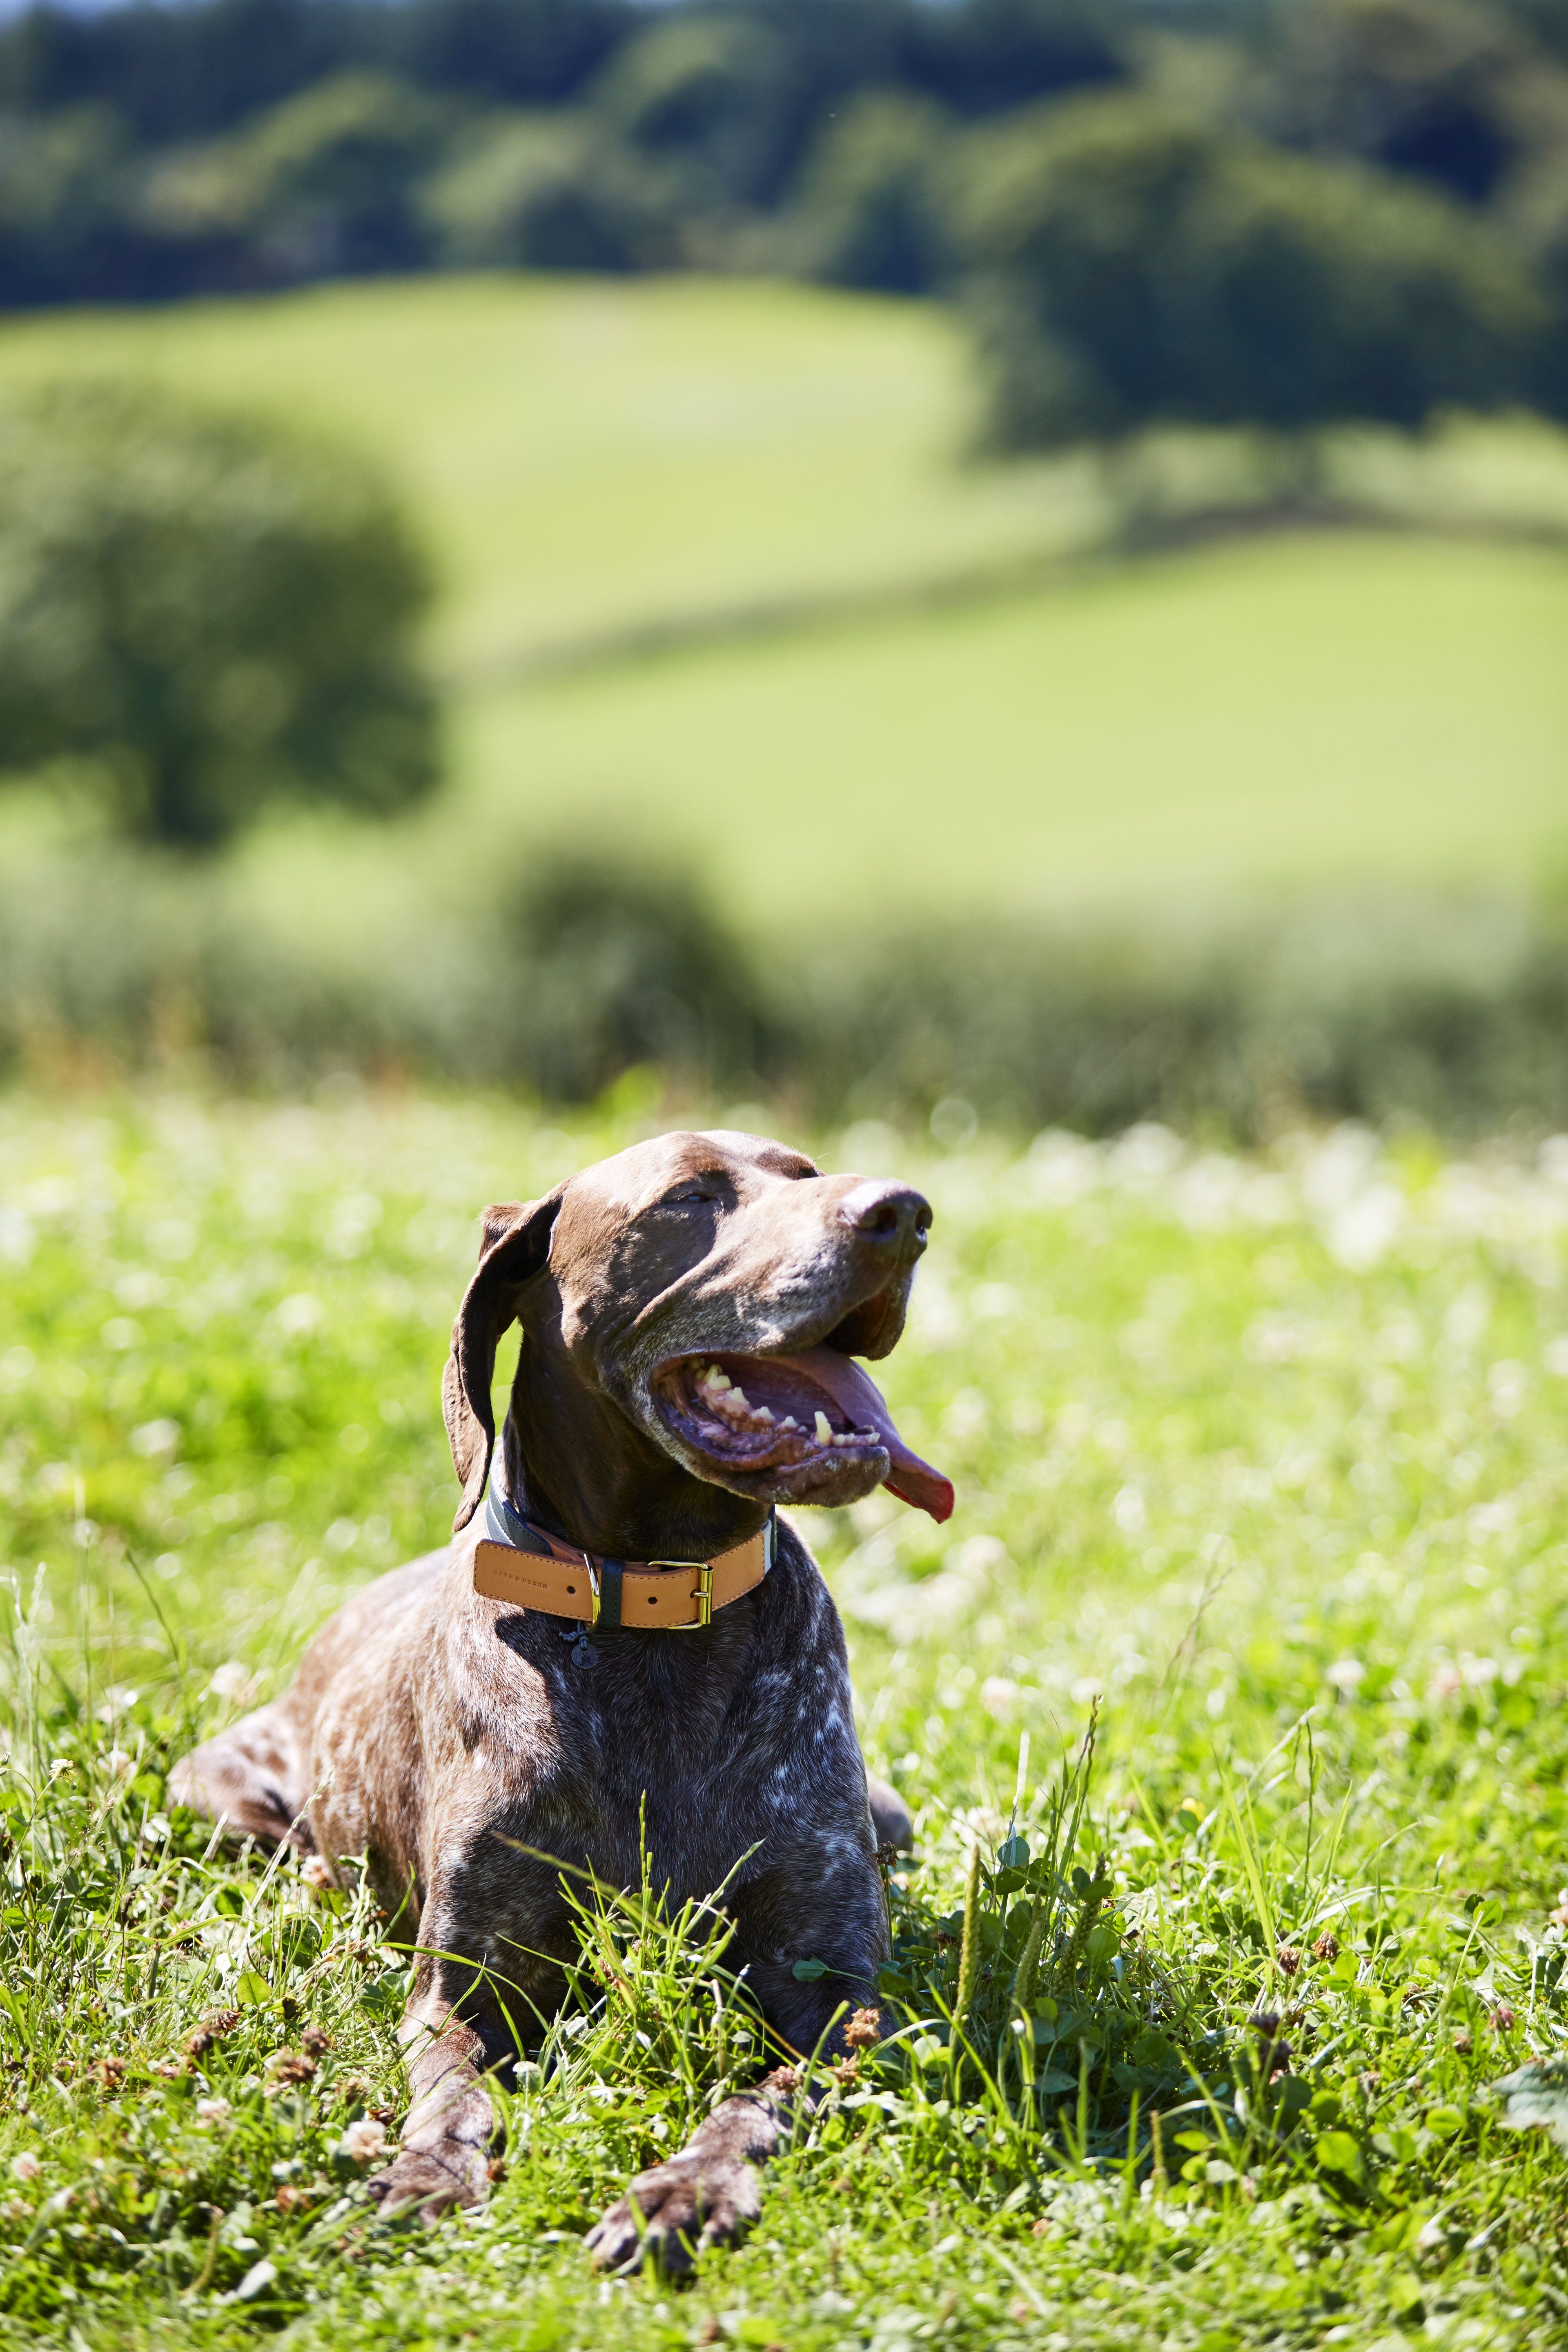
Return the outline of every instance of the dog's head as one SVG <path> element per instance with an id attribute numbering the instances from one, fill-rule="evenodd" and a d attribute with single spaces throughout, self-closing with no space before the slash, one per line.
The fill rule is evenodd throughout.
<path id="1" fill-rule="evenodd" d="M 903 1183 L 824 1174 L 804 1155 L 763 1138 L 723 1130 L 676 1133 L 637 1145 L 574 1176 L 540 1202 L 487 1210 L 483 1252 L 457 1320 L 443 1392 L 447 1422 L 464 1495 L 455 1525 L 467 1525 L 482 1494 L 495 1435 L 489 1398 L 498 1339 L 514 1318 L 524 1329 L 510 1414 L 532 1492 L 551 1496 L 578 1540 L 594 1542 L 589 1527 L 632 1528 L 653 1505 L 689 1525 L 705 1517 L 691 1486 L 746 1499 L 758 1517 L 773 1503 L 846 1505 L 882 1485 L 942 1519 L 952 1511 L 952 1486 L 902 1446 L 878 1391 L 852 1359 L 883 1357 L 896 1345 L 932 1213 L 922 1195 Z"/>

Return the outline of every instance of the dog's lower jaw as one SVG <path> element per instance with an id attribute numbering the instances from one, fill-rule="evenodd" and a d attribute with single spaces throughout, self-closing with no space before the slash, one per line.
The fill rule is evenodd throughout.
<path id="1" fill-rule="evenodd" d="M 753 1468 L 742 1459 L 730 1462 L 702 1447 L 674 1421 L 666 1417 L 651 1390 L 643 1390 L 628 1399 L 631 1417 L 666 1456 L 702 1486 L 720 1489 L 766 1509 L 778 1507 L 845 1508 L 874 1493 L 886 1480 L 892 1465 L 887 1450 L 869 1440 L 853 1451 L 816 1452 L 806 1460 Z"/>

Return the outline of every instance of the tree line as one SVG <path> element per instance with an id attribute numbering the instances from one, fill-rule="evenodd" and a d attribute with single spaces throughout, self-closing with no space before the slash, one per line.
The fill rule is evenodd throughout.
<path id="1" fill-rule="evenodd" d="M 92 17 L 44 5 L 0 30 L 0 306 L 157 299 L 378 272 L 475 266 L 618 272 L 691 267 L 781 271 L 858 288 L 955 296 L 971 310 L 992 374 L 994 436 L 1007 445 L 1115 435 L 1148 420 L 1249 421 L 1289 430 L 1352 415 L 1409 425 L 1444 404 L 1563 406 L 1568 353 L 1568 0 L 683 0 L 653 13 L 629 0 L 143 0 Z"/>

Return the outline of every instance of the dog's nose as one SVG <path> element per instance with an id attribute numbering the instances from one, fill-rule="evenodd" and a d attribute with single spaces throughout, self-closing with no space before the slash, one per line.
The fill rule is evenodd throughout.
<path id="1" fill-rule="evenodd" d="M 875 1245 L 900 1255 L 918 1255 L 926 1245 L 932 1212 L 925 1198 L 911 1187 L 890 1181 L 869 1180 L 856 1186 L 839 1203 L 838 1215 L 854 1232 Z"/>

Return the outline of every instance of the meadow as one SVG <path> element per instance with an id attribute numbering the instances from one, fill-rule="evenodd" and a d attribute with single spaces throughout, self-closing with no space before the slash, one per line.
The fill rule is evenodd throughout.
<path id="1" fill-rule="evenodd" d="M 364 1577 L 442 1538 L 455 1494 L 437 1410 L 437 1378 L 483 1200 L 533 1192 L 679 1108 L 629 1086 L 590 1118 L 556 1126 L 499 1101 L 336 1093 L 269 1107 L 174 1095 L 0 1099 L 0 1557 L 7 1565 L 0 1971 L 0 2303 L 6 2342 L 68 2347 L 373 2346 L 910 2347 L 1523 2346 L 1561 2342 L 1568 2299 L 1562 2150 L 1497 2084 L 1532 2065 L 1546 2116 L 1564 2053 L 1568 1495 L 1560 1436 L 1568 1385 L 1568 1141 L 1461 1160 L 1343 1127 L 1243 1158 L 1142 1127 L 1102 1146 L 1050 1132 L 1026 1147 L 952 1124 L 953 1149 L 867 1124 L 819 1139 L 826 1163 L 916 1175 L 937 1209 L 910 1332 L 885 1371 L 904 1433 L 957 1479 L 958 1510 L 942 1531 L 881 1497 L 846 1515 L 805 1515 L 847 1624 L 865 1749 L 915 1809 L 917 1851 L 889 1881 L 896 1959 L 883 1984 L 885 2043 L 838 2079 L 770 2175 L 752 2239 L 700 2261 L 694 2284 L 595 2278 L 579 2242 L 604 2199 L 762 2060 L 758 2032 L 708 1923 L 607 1901 L 587 1912 L 576 1997 L 519 2075 L 491 2204 L 429 2231 L 379 2222 L 359 2184 L 401 2111 L 393 2030 L 407 1969 L 360 1896 L 322 1896 L 296 1865 L 225 1851 L 165 1800 L 165 1769 L 188 1740 L 278 1685 L 313 1625 Z"/>
<path id="2" fill-rule="evenodd" d="M 744 280 L 572 281 L 493 276 L 338 286 L 269 299 L 8 320 L 0 330 L 0 387 L 73 373 L 138 374 L 335 434 L 386 467 L 430 546 L 439 585 L 429 652 L 450 693 L 449 785 L 426 812 L 368 843 L 363 831 L 281 822 L 239 854 L 242 893 L 280 928 L 320 903 L 368 911 L 448 864 L 453 843 L 614 839 L 662 844 L 707 876 L 747 922 L 837 921 L 875 877 L 880 906 L 1138 907 L 1181 891 L 1222 899 L 1278 882 L 1519 887 L 1560 861 L 1568 436 L 1519 421 L 1450 426 L 1415 446 L 1373 435 L 1343 436 L 1324 454 L 1324 508 L 1360 528 L 1234 534 L 1270 514 L 1258 454 L 1233 437 L 1165 436 L 1115 467 L 1084 456 L 1001 464 L 976 452 L 977 395 L 962 324 L 941 306 Z M 1173 545 L 1215 525 L 1230 543 Z"/>
<path id="3" fill-rule="evenodd" d="M 700 649 L 465 701 L 458 714 L 458 771 L 498 828 L 515 821 L 519 777 L 548 777 L 551 830 L 573 833 L 586 811 L 688 856 L 747 920 L 828 924 L 864 912 L 870 877 L 882 907 L 1052 911 L 1240 901 L 1257 887 L 1308 889 L 1370 879 L 1404 887 L 1524 888 L 1568 856 L 1560 782 L 1568 729 L 1568 568 L 1556 551 L 1345 533 L 1267 539 L 1121 565 L 1093 579 L 923 614 L 816 625 L 764 643 Z"/>

